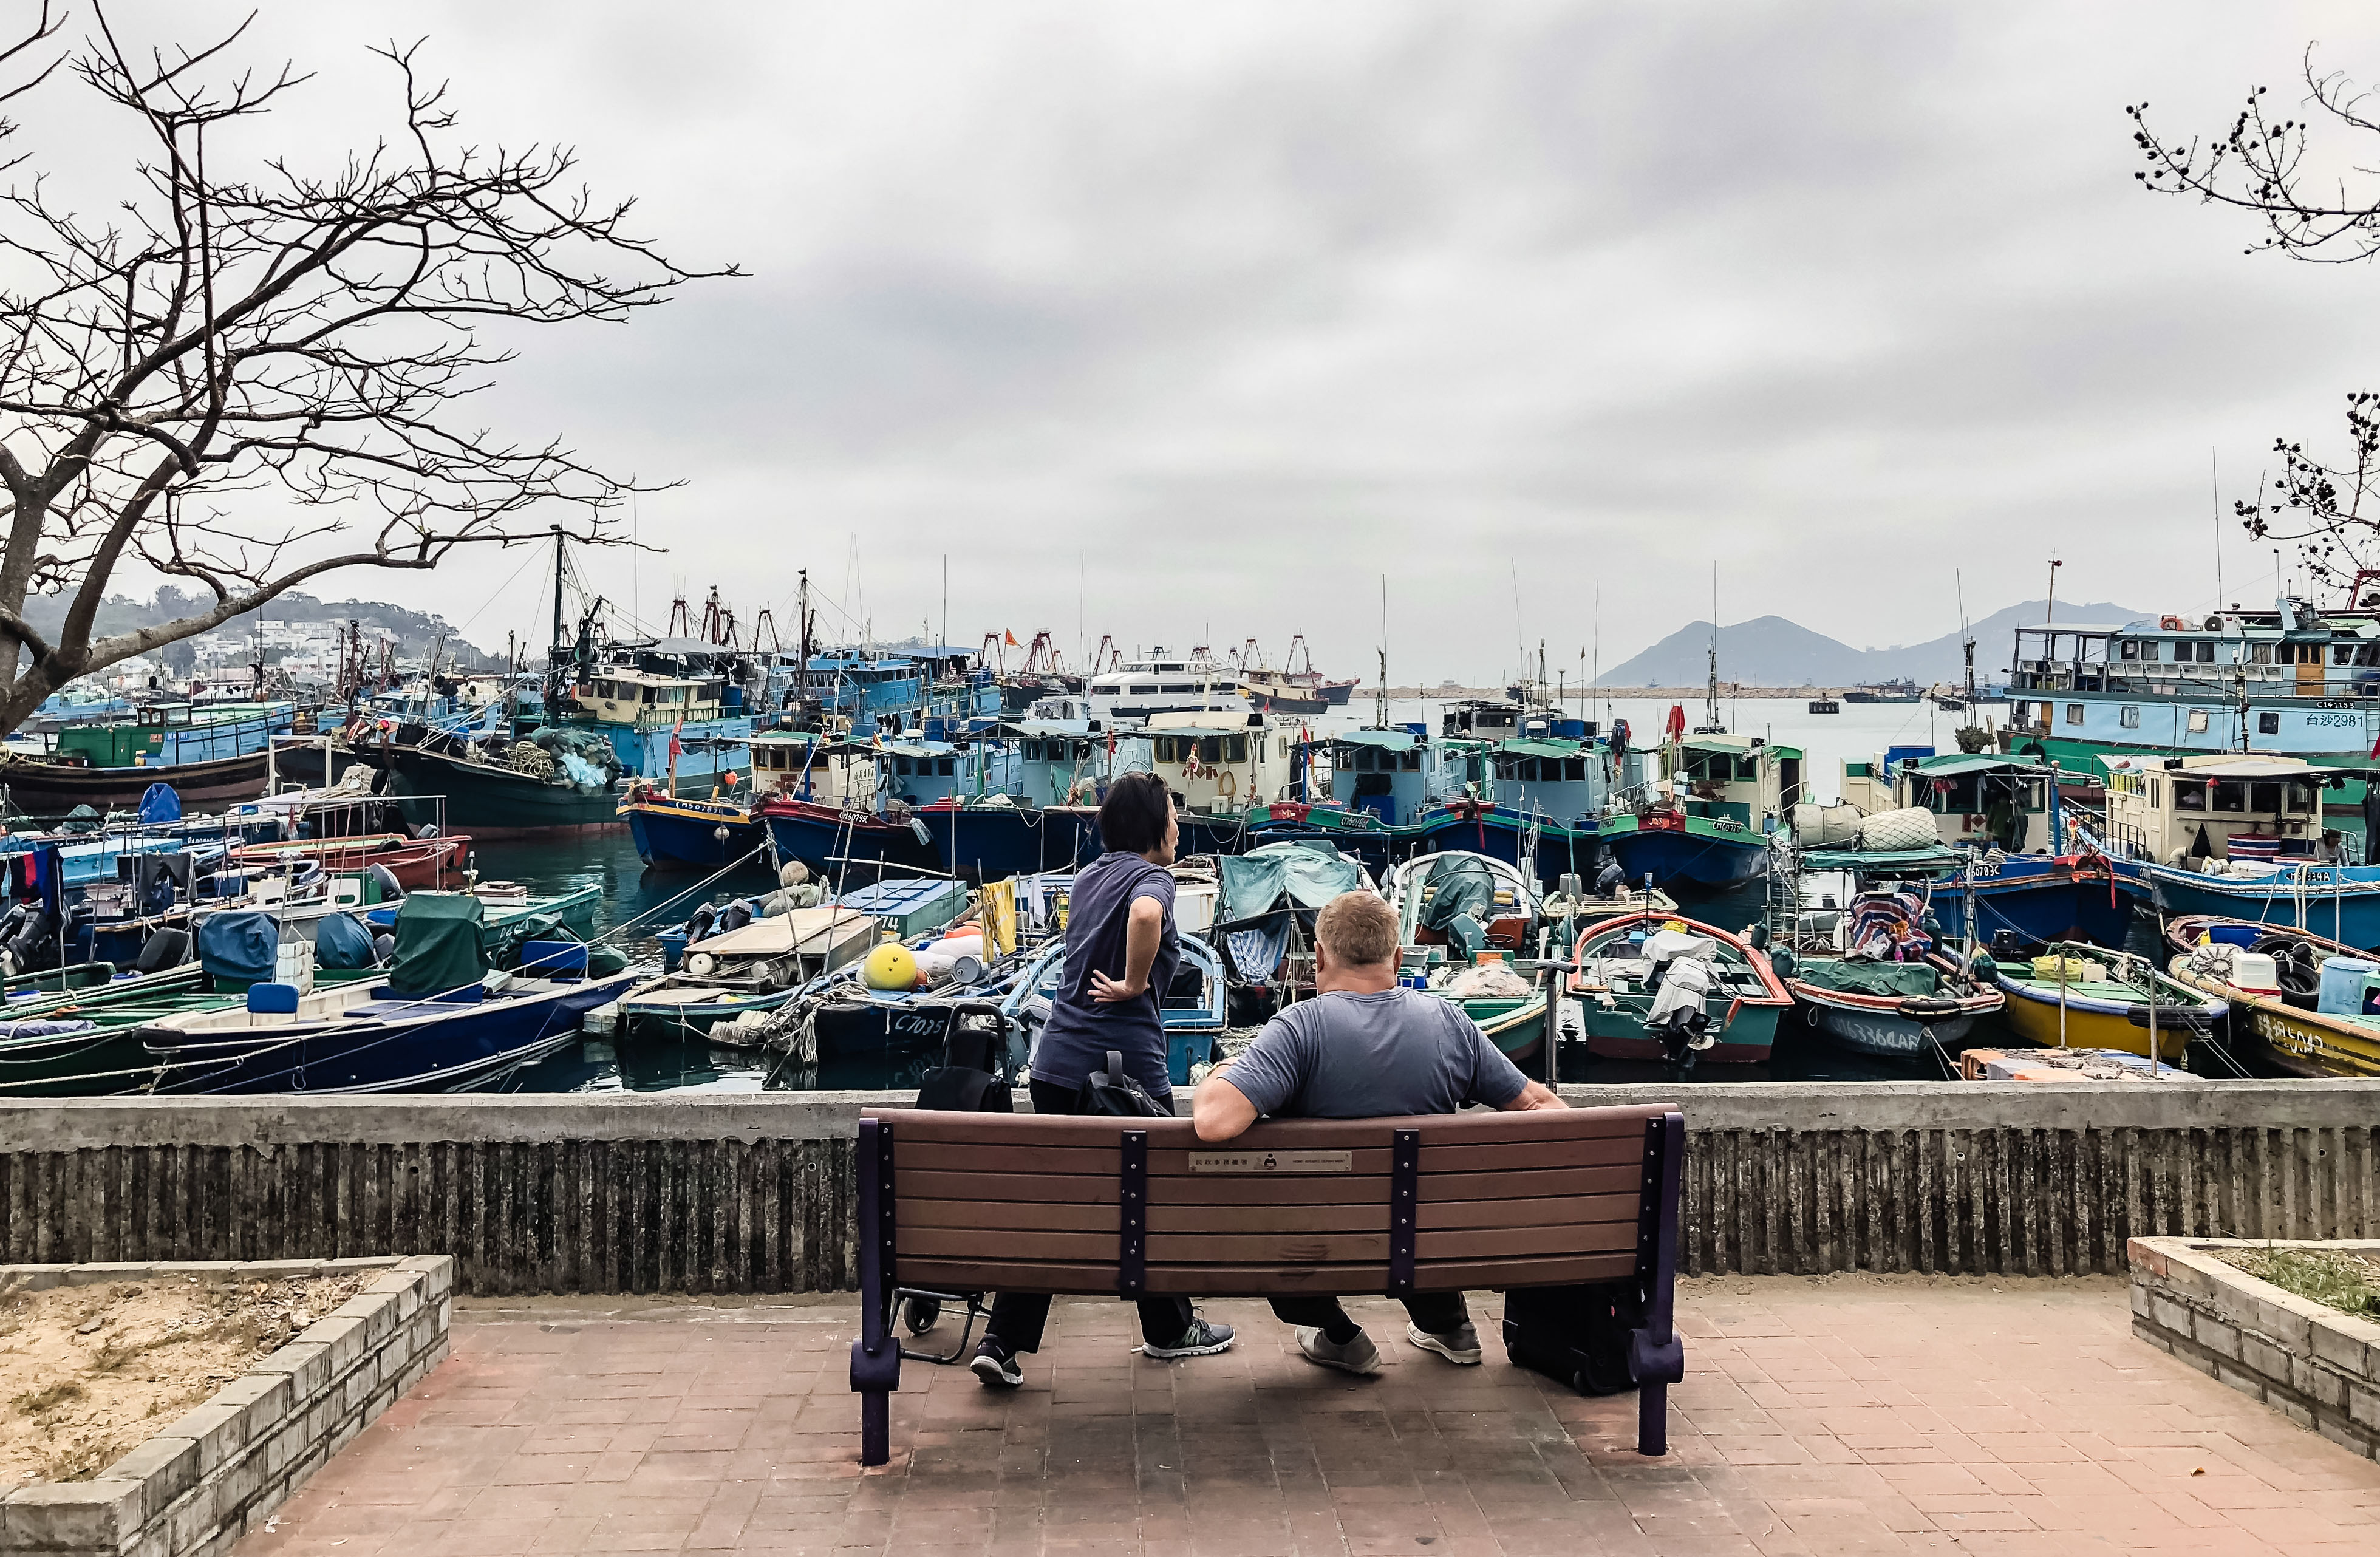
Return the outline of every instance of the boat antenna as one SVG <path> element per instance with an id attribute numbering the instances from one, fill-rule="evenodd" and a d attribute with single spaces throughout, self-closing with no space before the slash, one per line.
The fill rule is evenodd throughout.
<path id="1" fill-rule="evenodd" d="M 1973 660 L 1975 643 L 1963 604 L 1962 570 L 1954 569 L 1954 579 L 1960 612 L 1964 665 L 1966 710 L 1972 724 L 1976 698 Z"/>
<path id="2" fill-rule="evenodd" d="M 1388 597 L 1386 574 L 1382 573 L 1380 582 L 1382 629 L 1378 656 L 1378 681 L 1376 690 L 1376 727 L 1384 730 L 1388 728 L 1387 712 L 1387 680 L 1385 649 L 1388 634 Z"/>
<path id="3" fill-rule="evenodd" d="M 2058 570 L 2062 565 L 2061 560 L 2054 557 L 2049 560 L 2049 585 L 2045 618 L 2045 627 L 2054 623 L 2055 583 Z M 2054 658 L 2054 639 L 2050 645 Z"/>
<path id="4" fill-rule="evenodd" d="M 1717 715 L 1716 699 L 1717 677 L 1716 671 L 1718 637 L 1718 565 L 1714 561 L 1713 573 L 1713 612 L 1706 675 L 1706 727 L 1713 732 L 1720 727 Z"/>
<path id="5" fill-rule="evenodd" d="M 2215 533 L 2215 559 L 2217 587 L 2216 603 L 2219 607 L 2225 603 L 2222 566 L 2222 548 L 2221 541 L 2223 528 L 2219 483 L 2219 468 L 2216 447 L 2210 444 L 2210 480 L 2214 502 Z"/>
<path id="6" fill-rule="evenodd" d="M 1595 587 L 1594 599 L 1593 639 L 1594 648 L 1593 673 L 1593 691 L 1589 699 L 1589 713 L 1593 712 L 1596 702 L 1600 696 L 1599 671 L 1600 588 L 1598 579 Z"/>

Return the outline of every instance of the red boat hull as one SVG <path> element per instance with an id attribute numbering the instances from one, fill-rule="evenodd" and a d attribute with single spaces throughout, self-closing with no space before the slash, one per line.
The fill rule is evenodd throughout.
<path id="1" fill-rule="evenodd" d="M 457 834 L 391 845 L 373 841 L 331 839 L 313 841 L 304 845 L 249 845 L 231 851 L 234 861 L 252 869 L 296 859 L 318 860 L 327 872 L 353 872 L 379 864 L 391 871 L 399 885 L 408 891 L 439 888 L 459 875 L 470 837 Z"/>

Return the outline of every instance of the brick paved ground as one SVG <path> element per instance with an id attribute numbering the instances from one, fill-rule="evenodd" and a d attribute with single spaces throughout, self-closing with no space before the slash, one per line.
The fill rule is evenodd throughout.
<path id="1" fill-rule="evenodd" d="M 1232 1353 L 1165 1366 L 1134 1356 L 1128 1308 L 1062 1300 L 1021 1393 L 992 1394 L 963 1371 L 910 1364 L 893 1410 L 893 1464 L 862 1476 L 845 1360 L 856 1314 L 849 1299 L 771 1307 L 480 1305 L 457 1312 L 454 1357 L 332 1462 L 239 1556 L 711 1551 L 1261 1557 L 1269 1553 L 1585 1554 L 2206 1551 L 2365 1554 L 2380 1551 L 2380 1466 L 2359 1459 L 2131 1338 L 2121 1283 L 1787 1279 L 1688 1283 L 1682 1303 L 1691 1377 L 1675 1394 L 1671 1457 L 1649 1462 L 1632 1453 L 1633 1399 L 1580 1400 L 1501 1361 L 1461 1371 L 1405 1345 L 1389 1304 L 1356 1304 L 1390 1361 L 1380 1378 L 1354 1381 L 1305 1365 L 1259 1304 L 1217 1301 L 1209 1311 L 1243 1327 Z"/>

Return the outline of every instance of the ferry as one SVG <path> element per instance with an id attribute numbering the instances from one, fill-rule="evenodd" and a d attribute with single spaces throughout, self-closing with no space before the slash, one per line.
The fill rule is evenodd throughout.
<path id="1" fill-rule="evenodd" d="M 1253 711 L 1239 675 L 1201 647 L 1186 656 L 1170 655 L 1159 646 L 1146 657 L 1124 662 L 1118 667 L 1089 677 L 1084 688 L 1094 716 L 1108 721 L 1148 721 L 1160 714 L 1208 713 L 1237 717 L 1230 722 L 1236 725 Z"/>

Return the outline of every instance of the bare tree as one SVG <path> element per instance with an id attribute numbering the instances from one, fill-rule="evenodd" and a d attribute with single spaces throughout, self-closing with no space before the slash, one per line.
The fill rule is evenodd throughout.
<path id="1" fill-rule="evenodd" d="M 2357 182 L 2341 176 L 2319 176 L 2306 167 L 2315 124 L 2310 120 L 2271 117 L 2266 111 L 2267 87 L 2253 88 L 2227 132 L 2212 139 L 2167 140 L 2150 128 L 2145 102 L 2125 107 L 2135 127 L 2132 140 L 2148 165 L 2133 176 L 2151 193 L 2196 197 L 2205 202 L 2252 213 L 2265 223 L 2265 235 L 2245 251 L 2279 250 L 2297 260 L 2338 263 L 2366 260 L 2380 250 L 2380 172 L 2354 163 L 2351 149 L 2347 164 Z M 2319 74 L 2310 47 L 2301 64 L 2307 110 L 2315 121 L 2328 121 L 2334 133 L 2380 137 L 2380 97 L 2339 74 Z"/>
<path id="2" fill-rule="evenodd" d="M 309 79 L 287 65 L 269 73 L 232 67 L 227 58 L 254 18 L 200 49 L 127 49 L 98 6 L 92 36 L 65 58 L 67 79 L 139 124 L 151 151 L 134 168 L 133 196 L 102 221 L 77 213 L 39 176 L 0 194 L 0 475 L 9 505 L 0 581 L 0 731 L 14 727 L 67 680 L 214 626 L 317 575 L 349 567 L 431 569 L 464 546 L 516 540 L 557 513 L 577 516 L 589 539 L 605 540 L 609 508 L 636 483 L 603 472 L 559 442 L 514 443 L 466 419 L 467 399 L 512 352 L 489 338 L 491 327 L 623 320 L 695 278 L 741 273 L 681 267 L 627 231 L 631 202 L 601 203 L 576 180 L 569 149 L 484 150 L 458 141 L 445 90 L 417 72 L 419 45 L 373 50 L 386 63 L 402 128 L 316 171 L 296 153 L 240 164 L 227 153 L 225 125 L 263 116 Z M 95 614 L 126 562 L 199 583 L 203 608 L 160 625 L 94 639 Z M 55 642 L 26 622 L 23 602 L 35 591 L 71 597 Z"/>
<path id="3" fill-rule="evenodd" d="M 2380 394 L 2362 390 L 2347 395 L 2347 445 L 2344 457 L 2331 464 L 2306 453 L 2303 444 L 2280 438 L 2273 447 L 2281 463 L 2277 493 L 2261 490 L 2255 502 L 2235 501 L 2235 513 L 2253 538 L 2295 544 L 2313 582 L 2359 590 L 2360 599 L 2350 603 L 2380 605 L 2380 591 L 2361 591 L 2363 576 L 2380 567 Z"/>

